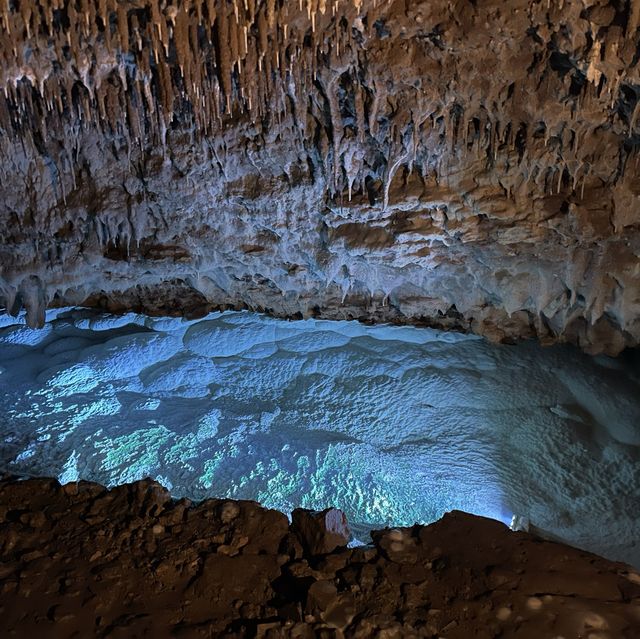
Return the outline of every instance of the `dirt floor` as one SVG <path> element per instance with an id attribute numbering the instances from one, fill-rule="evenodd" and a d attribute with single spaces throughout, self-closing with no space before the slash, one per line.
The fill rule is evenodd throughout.
<path id="1" fill-rule="evenodd" d="M 326 554 L 320 553 L 340 541 L 339 535 L 312 528 L 313 520 L 301 512 L 300 526 L 290 525 L 286 516 L 251 502 L 208 500 L 199 504 L 172 500 L 167 490 L 152 481 L 142 481 L 108 490 L 98 484 L 83 482 L 61 486 L 54 479 L 22 480 L 6 479 L 0 482 L 0 637 L 64 637 L 395 637 L 607 639 L 640 637 L 640 574 L 629 567 L 521 532 L 513 532 L 499 522 L 455 511 L 432 525 L 374 532 L 372 545 L 351 549 L 341 546 Z"/>

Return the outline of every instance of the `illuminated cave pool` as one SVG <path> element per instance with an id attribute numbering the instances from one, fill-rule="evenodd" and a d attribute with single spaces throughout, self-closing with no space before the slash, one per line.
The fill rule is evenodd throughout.
<path id="1" fill-rule="evenodd" d="M 253 499 L 286 513 L 297 506 L 318 509 L 333 505 L 345 510 L 358 538 L 365 541 L 367 529 L 434 521 L 450 509 L 460 509 L 510 522 L 514 513 L 548 535 L 616 559 L 640 565 L 640 458 L 640 383 L 637 355 L 619 359 L 589 357 L 570 347 L 543 348 L 533 342 L 501 347 L 477 337 L 424 329 L 312 320 L 289 322 L 246 312 L 215 313 L 202 320 L 160 319 L 136 315 L 114 316 L 69 309 L 50 313 L 44 330 L 30 330 L 22 320 L 0 315 L 0 409 L 1 470 L 17 474 L 57 476 L 62 483 L 88 478 L 111 486 L 151 476 L 178 496 Z"/>

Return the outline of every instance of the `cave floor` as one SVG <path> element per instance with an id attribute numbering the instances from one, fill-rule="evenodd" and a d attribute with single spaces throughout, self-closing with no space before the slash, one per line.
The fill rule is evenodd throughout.
<path id="1" fill-rule="evenodd" d="M 207 500 L 196 505 L 185 499 L 176 501 L 157 482 L 143 481 L 108 489 L 87 481 L 61 486 L 56 480 L 40 479 L 18 481 L 5 478 L 0 484 L 0 631 L 3 637 L 349 637 L 543 638 L 630 639 L 640 636 L 640 575 L 631 568 L 558 543 L 538 539 L 528 533 L 513 532 L 499 522 L 455 511 L 432 525 L 373 532 L 374 544 L 353 548 L 340 547 L 327 554 L 313 556 L 304 550 L 284 514 L 245 501 Z"/>
<path id="2" fill-rule="evenodd" d="M 286 321 L 246 312 L 214 313 L 203 319 L 153 318 L 132 313 L 120 316 L 70 309 L 52 311 L 43 330 L 30 329 L 21 321 L 3 315 L 0 340 L 0 471 L 22 476 L 56 476 L 62 484 L 82 479 L 113 486 L 151 477 L 169 489 L 173 497 L 249 499 L 286 513 L 299 506 L 319 510 L 332 505 L 345 511 L 357 540 L 366 540 L 371 529 L 433 522 L 452 509 L 510 522 L 514 514 L 546 536 L 640 567 L 640 525 L 636 486 L 640 485 L 640 381 L 637 366 L 623 358 L 591 357 L 570 346 L 542 347 L 533 341 L 511 346 L 493 344 L 479 337 L 430 329 L 316 320 Z"/>

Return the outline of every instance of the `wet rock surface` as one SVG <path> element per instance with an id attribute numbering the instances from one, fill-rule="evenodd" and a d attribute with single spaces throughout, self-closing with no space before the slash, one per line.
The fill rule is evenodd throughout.
<path id="1" fill-rule="evenodd" d="M 29 0 L 5 3 L 0 10 L 0 223 L 2 227 L 0 298 L 10 312 L 26 307 L 31 326 L 43 323 L 45 306 L 86 304 L 112 310 L 202 314 L 213 308 L 243 307 L 288 317 L 313 316 L 427 324 L 476 331 L 499 341 L 527 337 L 575 342 L 590 351 L 617 353 L 640 340 L 638 173 L 640 91 L 637 1 L 552 0 L 548 2 L 384 1 L 235 2 L 183 0 L 170 4 L 157 0 L 60 3 Z"/>
<path id="2" fill-rule="evenodd" d="M 433 525 L 374 532 L 372 545 L 350 549 L 342 546 L 324 554 L 308 554 L 283 514 L 264 509 L 254 502 L 210 500 L 196 504 L 172 500 L 167 491 L 151 480 L 109 489 L 84 481 L 60 486 L 56 481 L 43 479 L 20 481 L 5 479 L 0 484 L 0 630 L 5 637 L 113 637 L 168 636 L 201 637 L 441 637 L 466 639 L 470 637 L 582 637 L 592 639 L 634 638 L 640 634 L 640 576 L 627 566 L 523 533 L 514 533 L 498 522 L 454 511 Z"/>

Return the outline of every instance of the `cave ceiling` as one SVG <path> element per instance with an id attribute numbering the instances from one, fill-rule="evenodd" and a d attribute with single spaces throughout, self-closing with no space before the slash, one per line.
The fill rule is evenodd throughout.
<path id="1" fill-rule="evenodd" d="M 470 330 L 500 341 L 525 337 L 572 342 L 591 352 L 617 353 L 640 342 L 640 180 L 638 173 L 640 94 L 640 2 L 617 1 L 317 0 L 179 0 L 8 0 L 0 9 L 0 299 L 10 313 L 25 308 L 30 326 L 42 325 L 46 307 L 80 304 L 110 309 L 190 315 L 221 307 L 251 308 L 286 317 L 315 316 L 428 324 Z"/>

